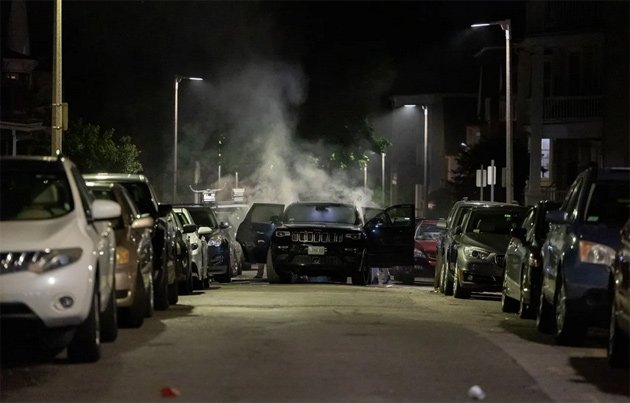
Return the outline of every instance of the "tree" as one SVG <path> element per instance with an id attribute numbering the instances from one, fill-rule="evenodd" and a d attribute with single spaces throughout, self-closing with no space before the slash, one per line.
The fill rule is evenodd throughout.
<path id="1" fill-rule="evenodd" d="M 69 157 L 78 167 L 82 173 L 106 172 L 135 173 L 141 172 L 143 168 L 139 160 L 140 152 L 129 136 L 124 136 L 116 138 L 114 129 L 104 130 L 99 126 L 84 122 L 80 119 L 69 126 L 63 137 L 63 153 Z"/>
<path id="2" fill-rule="evenodd" d="M 355 167 L 364 167 L 369 161 L 369 152 L 380 155 L 392 144 L 387 140 L 374 134 L 374 128 L 367 118 L 363 118 L 361 121 L 354 124 L 349 124 L 344 127 L 346 134 L 344 137 L 344 142 L 336 145 L 336 149 L 330 155 L 330 167 L 345 169 Z"/>

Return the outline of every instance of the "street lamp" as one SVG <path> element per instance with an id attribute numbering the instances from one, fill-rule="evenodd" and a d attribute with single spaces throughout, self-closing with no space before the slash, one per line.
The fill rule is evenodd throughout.
<path id="1" fill-rule="evenodd" d="M 428 204 L 428 117 L 429 107 L 423 104 L 422 108 L 424 113 L 424 139 L 423 174 L 423 215 L 426 219 L 427 216 Z"/>
<path id="2" fill-rule="evenodd" d="M 172 196 L 173 204 L 176 200 L 177 188 L 178 166 L 177 164 L 178 158 L 178 93 L 179 83 L 183 80 L 201 81 L 204 78 L 194 77 L 187 77 L 175 75 L 174 86 L 174 138 L 173 163 L 173 183 Z"/>
<path id="3" fill-rule="evenodd" d="M 513 177 L 512 137 L 511 98 L 510 46 L 510 42 L 511 36 L 510 32 L 511 26 L 511 22 L 510 18 L 505 20 L 487 23 L 472 24 L 471 28 L 495 25 L 499 25 L 504 32 L 505 30 L 506 46 L 506 117 L 506 177 L 505 181 L 506 185 L 506 202 L 510 203 L 514 200 Z"/>

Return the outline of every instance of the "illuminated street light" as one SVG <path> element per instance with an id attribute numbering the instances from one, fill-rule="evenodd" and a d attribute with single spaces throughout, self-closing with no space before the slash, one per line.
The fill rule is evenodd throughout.
<path id="1" fill-rule="evenodd" d="M 178 127 L 178 92 L 179 84 L 182 80 L 201 81 L 203 80 L 203 78 L 195 77 L 187 77 L 175 75 L 175 79 L 174 106 L 174 139 L 173 162 L 173 180 L 172 199 L 173 203 L 176 202 L 177 187 L 178 171 Z"/>
<path id="2" fill-rule="evenodd" d="M 424 150 L 423 165 L 424 163 L 423 172 L 423 216 L 427 218 L 428 208 L 428 117 L 429 107 L 423 104 L 422 108 L 424 112 Z"/>
<path id="3" fill-rule="evenodd" d="M 506 186 L 506 202 L 510 203 L 514 200 L 513 177 L 512 139 L 511 95 L 510 43 L 511 36 L 510 32 L 511 28 L 511 22 L 510 18 L 505 20 L 487 23 L 480 23 L 471 25 L 472 28 L 489 26 L 494 25 L 499 25 L 504 32 L 505 30 L 506 46 L 506 103 L 506 176 L 505 180 Z"/>

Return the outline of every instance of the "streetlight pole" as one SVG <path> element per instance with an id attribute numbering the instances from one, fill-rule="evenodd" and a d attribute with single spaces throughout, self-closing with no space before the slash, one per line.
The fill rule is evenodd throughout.
<path id="1" fill-rule="evenodd" d="M 505 33 L 506 43 L 506 52 L 505 56 L 506 64 L 506 111 L 505 115 L 506 123 L 506 177 L 505 181 L 506 185 L 506 202 L 511 203 L 514 199 L 513 176 L 513 162 L 512 139 L 512 118 L 511 113 L 512 109 L 511 104 L 511 66 L 510 56 L 511 52 L 510 48 L 511 32 L 511 20 L 509 19 L 487 23 L 474 24 L 470 26 L 474 28 L 478 27 L 494 25 L 499 25 Z"/>
<path id="2" fill-rule="evenodd" d="M 424 148 L 423 165 L 424 163 L 423 172 L 423 215 L 426 219 L 428 211 L 428 117 L 429 107 L 425 105 L 422 106 L 424 113 Z"/>
<path id="3" fill-rule="evenodd" d="M 183 80 L 187 80 L 200 81 L 204 78 L 194 77 L 186 77 L 175 75 L 174 84 L 174 137 L 173 160 L 173 177 L 172 200 L 174 204 L 176 201 L 177 188 L 178 170 L 178 93 L 179 83 Z"/>

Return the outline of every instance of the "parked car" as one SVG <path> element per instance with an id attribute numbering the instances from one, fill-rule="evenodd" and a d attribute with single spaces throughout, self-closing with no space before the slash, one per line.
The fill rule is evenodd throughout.
<path id="1" fill-rule="evenodd" d="M 156 310 L 165 310 L 178 301 L 178 286 L 176 278 L 176 259 L 175 240 L 170 238 L 173 232 L 169 230 L 168 225 L 163 218 L 170 209 L 170 205 L 160 205 L 154 190 L 148 178 L 140 174 L 106 173 L 84 174 L 85 181 L 98 182 L 118 183 L 124 186 L 132 198 L 141 214 L 149 214 L 154 220 L 154 227 L 152 231 L 152 241 L 154 257 L 153 277 L 154 299 L 154 306 Z"/>
<path id="2" fill-rule="evenodd" d="M 453 252 L 457 246 L 452 242 L 455 235 L 455 229 L 462 223 L 465 213 L 473 207 L 478 206 L 493 206 L 512 205 L 504 203 L 485 201 L 479 201 L 464 199 L 455 202 L 451 208 L 446 219 L 440 219 L 435 225 L 444 231 L 439 243 L 438 247 L 434 285 L 445 295 L 452 295 L 452 289 L 449 285 L 453 285 L 453 279 L 446 276 L 450 273 L 454 273 L 453 266 L 455 262 L 449 258 L 457 254 Z"/>
<path id="3" fill-rule="evenodd" d="M 571 186 L 559 210 L 548 211 L 545 218 L 550 224 L 549 233 L 542 249 L 543 275 L 541 298 L 537 318 L 537 328 L 543 332 L 552 332 L 559 344 L 580 344 L 585 337 L 589 326 L 608 327 L 610 319 L 611 266 L 615 252 L 620 246 L 619 230 L 629 215 L 630 168 L 588 168 L 579 174 Z"/>
<path id="4" fill-rule="evenodd" d="M 480 206 L 471 208 L 465 215 L 461 225 L 455 228 L 454 233 L 452 255 L 448 258 L 455 263 L 446 268 L 447 272 L 452 267 L 453 273 L 447 273 L 445 289 L 452 289 L 455 298 L 469 298 L 472 291 L 479 292 L 485 291 L 494 292 L 501 291 L 505 267 L 505 252 L 509 242 L 511 229 L 521 225 L 528 209 L 518 205 L 504 205 L 502 206 Z"/>
<path id="5" fill-rule="evenodd" d="M 124 327 L 141 327 L 145 318 L 153 315 L 153 291 L 152 287 L 153 253 L 151 241 L 151 229 L 154 225 L 154 219 L 147 215 L 141 215 L 125 188 L 118 184 L 102 182 L 98 184 L 92 183 L 87 183 L 88 187 L 97 199 L 111 200 L 117 202 L 121 207 L 121 216 L 111 220 L 115 232 L 116 246 L 116 266 L 115 277 L 116 299 L 118 310 L 118 323 Z"/>
<path id="6" fill-rule="evenodd" d="M 438 244 L 443 232 L 444 231 L 436 226 L 438 220 L 421 219 L 417 219 L 417 222 L 414 239 L 414 263 L 412 267 L 398 267 L 390 268 L 389 272 L 393 276 L 395 280 L 403 282 L 405 284 L 413 284 L 416 277 L 427 277 L 434 278 L 435 272 Z"/>
<path id="7" fill-rule="evenodd" d="M 413 262 L 414 205 L 402 205 L 390 207 L 365 224 L 356 206 L 349 204 L 326 202 L 296 202 L 288 205 L 281 215 L 271 219 L 277 225 L 271 236 L 266 261 L 268 282 L 273 283 L 290 283 L 302 276 L 328 276 L 334 281 L 346 282 L 350 276 L 354 285 L 365 285 L 370 283 L 372 278 L 371 267 L 411 266 Z M 262 206 L 265 211 L 269 211 L 267 206 Z"/>
<path id="8" fill-rule="evenodd" d="M 195 221 L 188 207 L 178 205 L 174 205 L 173 211 L 181 223 L 182 231 L 185 235 L 189 248 L 190 273 L 195 283 L 199 285 L 199 288 L 204 288 L 208 285 L 210 276 L 208 267 L 210 262 L 208 250 L 208 243 L 206 240 L 206 236 L 212 233 L 213 230 L 207 226 L 203 226 Z M 180 277 L 178 281 L 186 281 L 188 277 L 188 272 Z M 185 226 L 192 226 L 192 229 Z"/>
<path id="9" fill-rule="evenodd" d="M 75 165 L 66 157 L 0 157 L 0 219 L 2 227 L 0 234 L 0 306 L 4 347 L 12 332 L 20 340 L 32 337 L 54 355 L 67 347 L 67 357 L 74 362 L 93 362 L 99 360 L 101 353 L 100 341 L 114 341 L 118 335 L 115 289 L 115 235 L 109 220 L 121 216 L 121 206 L 114 201 L 94 199 Z"/>
<path id="10" fill-rule="evenodd" d="M 512 229 L 510 242 L 505 253 L 506 266 L 502 294 L 502 311 L 507 312 L 518 312 L 521 318 L 534 318 L 538 308 L 542 279 L 542 268 L 541 247 L 546 239 L 549 227 L 549 223 L 545 221 L 545 215 L 547 211 L 556 209 L 560 206 L 560 202 L 550 201 L 541 201 L 530 207 L 522 226 Z"/>
<path id="11" fill-rule="evenodd" d="M 206 228 L 203 233 L 207 243 L 208 267 L 208 273 L 217 281 L 223 283 L 231 282 L 232 278 L 242 273 L 242 255 L 239 255 L 240 250 L 237 250 L 238 243 L 232 240 L 228 222 L 219 222 L 212 208 L 207 205 L 186 205 L 194 223 L 202 228 Z"/>
<path id="12" fill-rule="evenodd" d="M 241 245 L 246 262 L 250 264 L 265 264 L 267 259 L 267 253 L 271 236 L 276 227 L 276 222 L 271 219 L 280 217 L 284 209 L 284 205 L 280 204 L 266 203 L 253 203 L 249 209 L 245 217 L 239 226 L 237 232 L 236 239 Z"/>
<path id="13" fill-rule="evenodd" d="M 178 283 L 178 294 L 187 295 L 193 293 L 195 288 L 193 273 L 191 266 L 192 249 L 188 238 L 187 233 L 196 231 L 196 226 L 191 224 L 185 225 L 171 208 L 166 214 L 163 219 L 167 225 L 168 233 L 167 239 L 174 243 L 174 248 L 176 259 L 175 270 Z"/>
<path id="14" fill-rule="evenodd" d="M 627 367 L 630 360 L 630 251 L 630 219 L 628 219 L 620 232 L 621 244 L 615 258 L 612 269 L 612 292 L 611 317 L 609 331 L 609 340 L 607 348 L 607 355 L 610 365 L 614 367 Z"/>

